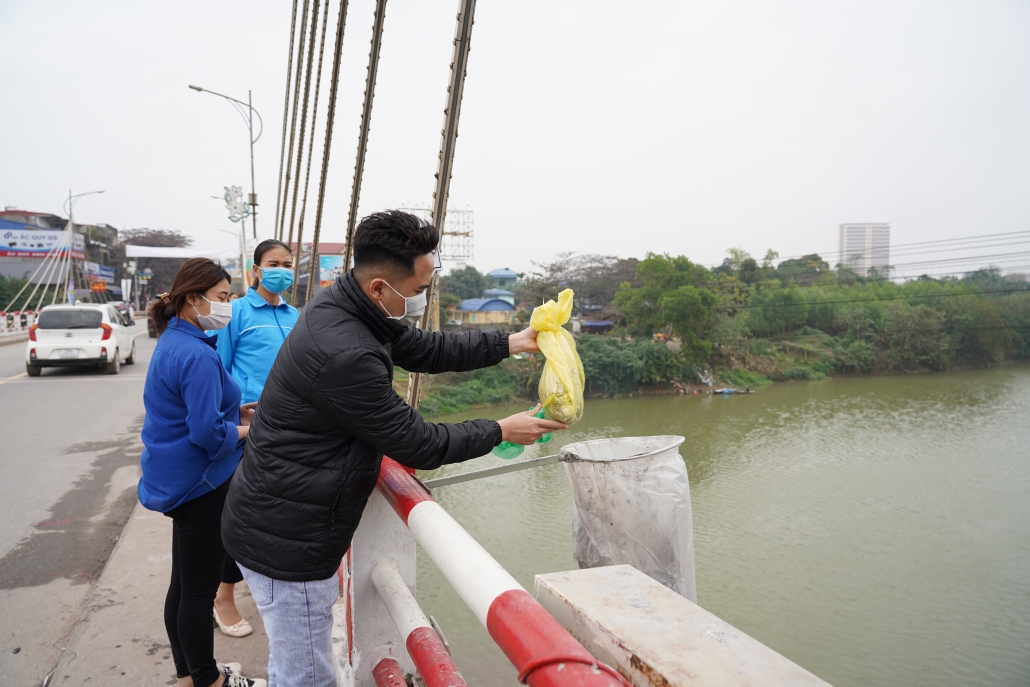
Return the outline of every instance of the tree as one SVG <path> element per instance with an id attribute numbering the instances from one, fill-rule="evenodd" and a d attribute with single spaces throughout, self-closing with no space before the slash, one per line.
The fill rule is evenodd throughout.
<path id="1" fill-rule="evenodd" d="M 752 312 L 749 324 L 754 332 L 761 335 L 782 334 L 804 323 L 808 313 L 808 305 L 801 290 L 795 287 L 789 288 L 764 288 L 751 301 Z"/>
<path id="2" fill-rule="evenodd" d="M 440 279 L 441 292 L 451 294 L 462 300 L 483 297 L 483 291 L 490 287 L 489 277 L 479 272 L 474 266 L 468 265 L 460 269 L 452 269 L 449 274 Z"/>
<path id="3" fill-rule="evenodd" d="M 718 299 L 713 287 L 712 274 L 702 266 L 694 264 L 684 256 L 673 257 L 668 255 L 650 254 L 637 265 L 636 274 L 639 287 L 627 282 L 621 286 L 615 298 L 615 303 L 626 317 L 630 329 L 638 335 L 650 336 L 653 332 L 671 327 L 674 334 L 680 338 L 683 352 L 691 360 L 703 360 L 710 354 L 714 309 Z"/>
<path id="4" fill-rule="evenodd" d="M 886 321 L 884 331 L 886 338 L 886 352 L 888 361 L 891 367 L 898 370 L 915 369 L 922 365 L 934 369 L 942 370 L 947 368 L 951 357 L 949 342 L 944 329 L 945 313 L 923 305 L 910 306 L 899 302 L 891 302 L 886 307 Z"/>
<path id="5" fill-rule="evenodd" d="M 26 285 L 30 271 L 26 269 L 25 276 L 19 277 L 15 276 L 7 277 L 0 274 L 0 308 L 5 307 L 22 289 Z M 22 296 L 23 299 L 27 293 L 26 291 Z M 20 302 L 15 305 L 20 308 Z"/>
<path id="6" fill-rule="evenodd" d="M 788 286 L 792 281 L 801 286 L 809 286 L 819 283 L 825 275 L 829 275 L 831 271 L 829 264 L 817 254 L 810 254 L 800 258 L 785 260 L 776 267 L 776 276 L 784 286 Z"/>
<path id="7" fill-rule="evenodd" d="M 558 254 L 551 263 L 533 263 L 537 269 L 520 282 L 515 289 L 520 301 L 527 301 L 535 305 L 556 297 L 557 293 L 566 288 L 571 288 L 576 293 L 575 306 L 578 312 L 602 312 L 610 308 L 622 282 L 633 281 L 638 260 L 632 258 L 626 259 L 613 256 L 566 252 Z"/>
<path id="8" fill-rule="evenodd" d="M 137 228 L 119 232 L 120 245 L 110 253 L 114 263 L 126 261 L 124 245 L 128 244 L 157 247 L 187 247 L 193 244 L 193 239 L 176 230 Z M 154 273 L 149 285 L 150 294 L 158 294 L 170 290 L 176 274 L 185 261 L 184 259 L 166 258 L 137 258 L 137 272 L 150 268 Z"/>

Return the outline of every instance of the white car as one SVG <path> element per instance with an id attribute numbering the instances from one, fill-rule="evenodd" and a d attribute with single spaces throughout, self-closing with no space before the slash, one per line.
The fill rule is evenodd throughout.
<path id="1" fill-rule="evenodd" d="M 56 366 L 85 366 L 106 367 L 108 374 L 119 374 L 121 363 L 134 364 L 136 357 L 134 337 L 127 327 L 122 324 L 122 319 L 114 307 L 108 304 L 77 304 L 73 305 L 49 305 L 43 308 L 36 321 L 30 328 L 26 351 L 26 371 L 29 376 L 35 377 L 40 375 L 43 367 Z"/>

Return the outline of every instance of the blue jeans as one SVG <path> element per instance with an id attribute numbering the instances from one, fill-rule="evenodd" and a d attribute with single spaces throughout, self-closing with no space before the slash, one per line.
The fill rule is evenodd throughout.
<path id="1" fill-rule="evenodd" d="M 275 580 L 240 565 L 240 569 L 249 587 L 262 619 L 269 642 L 268 687 L 337 687 L 332 651 L 333 606 L 339 595 L 339 580 L 335 575 L 325 580 L 309 582 L 294 582 Z"/>

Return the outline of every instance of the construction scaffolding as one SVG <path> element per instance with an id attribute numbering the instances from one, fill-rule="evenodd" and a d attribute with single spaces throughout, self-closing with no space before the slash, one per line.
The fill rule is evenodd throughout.
<path id="1" fill-rule="evenodd" d="M 449 208 L 447 212 L 441 238 L 441 260 L 452 261 L 458 269 L 464 267 L 474 259 L 474 216 L 472 210 L 461 210 Z M 423 219 L 432 223 L 431 207 L 406 207 L 400 209 Z"/>

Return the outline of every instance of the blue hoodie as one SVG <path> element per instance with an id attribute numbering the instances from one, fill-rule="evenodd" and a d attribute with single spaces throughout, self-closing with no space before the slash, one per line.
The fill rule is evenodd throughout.
<path id="1" fill-rule="evenodd" d="M 241 395 L 238 385 L 225 370 L 215 351 L 215 339 L 184 320 L 172 318 L 157 344 L 148 368 L 143 397 L 146 413 L 142 430 L 143 451 L 141 457 L 142 476 L 138 486 L 139 499 L 145 508 L 165 513 L 188 501 L 213 491 L 231 477 L 243 453 L 243 443 L 238 437 Z"/>
<path id="2" fill-rule="evenodd" d="M 281 297 L 277 306 L 270 305 L 254 288 L 250 288 L 246 295 L 232 303 L 233 311 L 232 321 L 223 329 L 218 331 L 217 353 L 223 364 L 241 388 L 244 404 L 258 401 L 269 373 L 281 346 L 299 318 L 299 311 L 285 302 Z"/>

